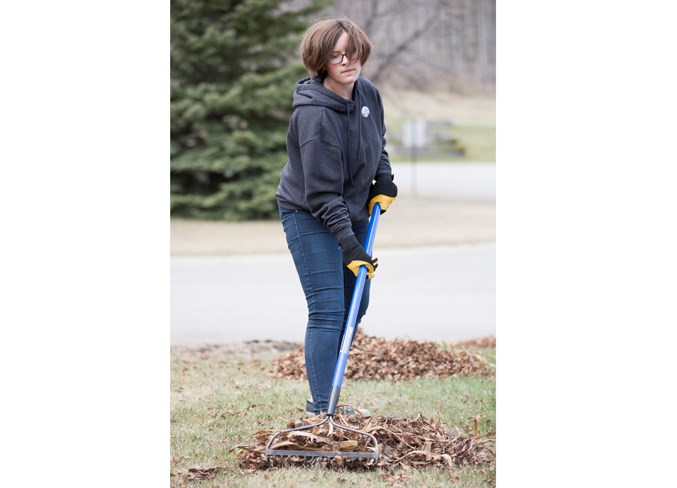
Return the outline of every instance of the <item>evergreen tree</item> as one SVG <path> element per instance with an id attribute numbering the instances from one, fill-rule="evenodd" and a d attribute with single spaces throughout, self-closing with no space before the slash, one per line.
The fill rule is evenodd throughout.
<path id="1" fill-rule="evenodd" d="M 317 12 L 328 3 L 324 0 L 314 0 L 306 7 L 294 9 L 284 0 L 171 0 L 171 212 L 173 216 L 232 220 L 268 218 L 276 215 L 275 193 L 281 169 L 286 160 L 286 130 L 291 107 L 291 97 L 295 82 L 306 74 L 298 58 L 297 48 L 301 35 L 309 23 L 309 16 Z"/>

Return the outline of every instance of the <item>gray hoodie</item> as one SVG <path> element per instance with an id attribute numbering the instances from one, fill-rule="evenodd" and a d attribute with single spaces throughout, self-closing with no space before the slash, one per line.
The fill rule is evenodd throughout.
<path id="1" fill-rule="evenodd" d="M 367 201 L 370 187 L 377 175 L 383 174 L 392 175 L 388 154 L 385 149 L 385 130 L 383 104 L 377 88 L 366 78 L 359 77 L 354 86 L 353 101 L 347 100 L 332 91 L 325 88 L 317 78 L 307 78 L 298 82 L 293 97 L 293 113 L 290 120 L 287 138 L 288 161 L 282 170 L 281 179 L 276 195 L 279 207 L 296 210 L 308 210 L 316 218 L 322 221 L 339 240 L 353 234 L 350 223 L 359 223 L 368 219 Z"/>

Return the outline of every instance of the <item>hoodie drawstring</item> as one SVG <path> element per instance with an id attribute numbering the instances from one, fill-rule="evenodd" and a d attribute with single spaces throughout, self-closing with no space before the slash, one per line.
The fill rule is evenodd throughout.
<path id="1" fill-rule="evenodd" d="M 362 128 L 362 119 L 363 117 L 361 112 L 362 106 L 360 92 L 359 88 L 356 80 L 356 97 L 357 105 L 356 105 L 358 112 L 358 148 L 357 153 L 358 163 L 361 156 L 361 149 L 362 131 L 361 126 Z M 366 167 L 366 159 L 363 163 Z"/>
<path id="2" fill-rule="evenodd" d="M 351 153 L 350 148 L 351 150 L 351 104 L 349 103 L 347 104 L 348 130 L 348 145 L 347 154 L 348 170 L 350 174 L 350 178 L 353 188 L 356 187 L 355 181 L 354 181 Z"/>
<path id="3" fill-rule="evenodd" d="M 361 107 L 361 100 L 359 87 L 356 81 L 355 90 L 355 105 L 358 111 L 358 141 L 356 157 L 359 164 L 361 146 L 362 132 L 361 128 L 362 124 Z M 348 104 L 347 108 L 348 124 L 348 167 L 350 174 L 350 178 L 353 188 L 356 188 L 356 184 L 354 180 L 354 175 L 350 152 L 351 142 L 351 104 Z M 366 166 L 366 161 L 363 162 Z"/>

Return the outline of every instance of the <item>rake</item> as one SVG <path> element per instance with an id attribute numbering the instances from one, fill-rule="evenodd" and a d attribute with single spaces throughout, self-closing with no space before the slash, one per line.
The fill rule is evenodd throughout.
<path id="1" fill-rule="evenodd" d="M 335 369 L 330 396 L 327 413 L 324 419 L 317 423 L 280 431 L 271 436 L 267 443 L 265 453 L 267 463 L 273 461 L 278 458 L 282 460 L 287 457 L 303 457 L 304 464 L 308 458 L 326 458 L 331 459 L 337 457 L 352 458 L 377 459 L 379 455 L 378 441 L 373 435 L 336 422 L 334 416 L 347 364 L 348 354 L 354 335 L 357 315 L 363 292 L 367 271 L 367 267 L 363 265 L 359 269 L 352 297 L 343 337 Z M 318 448 L 302 450 L 296 449 L 279 449 L 280 445 L 274 446 L 275 441 L 280 435 L 292 432 L 296 433 L 310 430 L 325 424 L 329 424 L 330 433 L 334 427 L 367 437 L 367 448 L 370 452 L 360 452 L 342 451 L 338 449 L 328 450 Z M 374 204 L 367 234 L 365 250 L 371 256 L 381 208 L 379 203 Z"/>

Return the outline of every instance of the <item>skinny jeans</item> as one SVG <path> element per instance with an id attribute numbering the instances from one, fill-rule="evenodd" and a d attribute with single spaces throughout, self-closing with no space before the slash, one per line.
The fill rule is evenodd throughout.
<path id="1" fill-rule="evenodd" d="M 325 412 L 328 407 L 328 402 L 336 364 L 349 310 L 356 279 L 355 275 L 343 263 L 341 249 L 336 238 L 323 223 L 307 211 L 280 208 L 280 215 L 287 242 L 307 301 L 308 315 L 304 345 L 306 369 L 315 413 Z M 355 326 L 359 324 L 367 309 L 369 301 L 370 280 L 366 280 Z M 360 243 L 365 245 L 369 221 L 352 225 L 353 232 Z"/>

